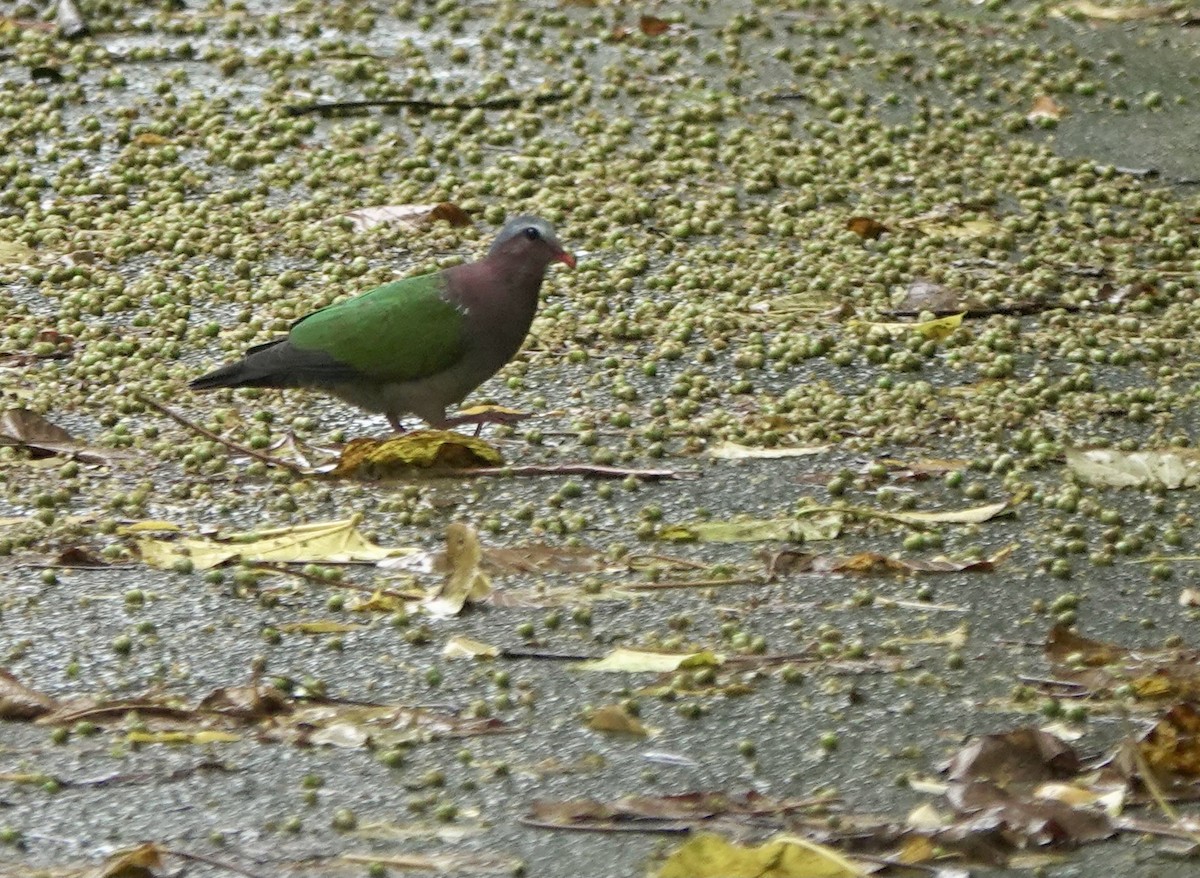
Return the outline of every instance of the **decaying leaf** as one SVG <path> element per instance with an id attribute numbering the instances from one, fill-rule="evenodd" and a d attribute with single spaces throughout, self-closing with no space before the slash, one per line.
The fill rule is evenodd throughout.
<path id="1" fill-rule="evenodd" d="M 343 449 L 337 465 L 330 475 L 337 476 L 355 476 L 376 479 L 404 472 L 412 468 L 444 467 L 459 468 L 503 465 L 503 458 L 499 450 L 478 437 L 469 436 L 453 431 L 423 430 L 403 434 L 385 439 L 359 438 L 350 441 Z"/>
<path id="2" fill-rule="evenodd" d="M 523 862 L 518 858 L 487 854 L 464 853 L 406 854 L 395 853 L 387 854 L 375 850 L 368 853 L 348 853 L 337 856 L 333 861 L 368 867 L 368 871 L 378 866 L 395 869 L 399 872 L 424 872 L 437 874 L 481 876 L 486 875 L 501 875 L 508 876 L 523 871 Z"/>
<path id="3" fill-rule="evenodd" d="M 748 519 L 725 521 L 709 521 L 665 526 L 659 530 L 659 539 L 674 542 L 705 542 L 820 541 L 836 539 L 840 535 L 844 519 L 842 513 L 836 510 L 826 510 L 794 518 L 780 519 Z"/>
<path id="4" fill-rule="evenodd" d="M 696 833 L 673 851 L 655 874 L 657 878 L 864 878 L 869 872 L 832 849 L 796 836 L 779 836 L 758 846 L 745 846 L 711 833 Z"/>
<path id="5" fill-rule="evenodd" d="M 354 231 L 361 232 L 382 225 L 397 225 L 414 228 L 440 220 L 447 222 L 452 226 L 466 226 L 471 224 L 470 217 L 458 206 L 450 202 L 443 202 L 435 204 L 414 204 L 377 206 L 358 209 L 347 213 L 337 219 L 349 221 Z"/>
<path id="6" fill-rule="evenodd" d="M 1129 648 L 1085 637 L 1063 625 L 1055 625 L 1046 638 L 1044 650 L 1057 678 L 1078 686 L 1081 691 L 1094 696 L 1108 696 L 1118 687 L 1126 687 L 1137 699 L 1146 701 L 1200 698 L 1200 651 L 1181 647 L 1153 650 Z"/>
<path id="7" fill-rule="evenodd" d="M 1081 761 L 1071 746 L 1055 736 L 1030 726 L 1022 726 L 1004 733 L 978 736 L 951 759 L 945 770 L 952 781 L 988 781 L 1005 788 L 1016 783 L 1035 783 L 1072 777 L 1080 771 Z"/>
<path id="8" fill-rule="evenodd" d="M 642 672 L 665 673 L 686 668 L 713 667 L 721 665 L 724 660 L 724 656 L 707 651 L 687 653 L 668 653 L 647 651 L 618 647 L 602 658 L 578 663 L 573 666 L 576 670 L 596 672 L 615 672 L 638 673 Z"/>
<path id="9" fill-rule="evenodd" d="M 754 447 L 741 445 L 730 441 L 723 441 L 711 446 L 708 450 L 709 456 L 715 459 L 732 460 L 755 459 L 780 459 L 794 457 L 810 456 L 823 453 L 829 450 L 833 446 L 827 445 L 821 445 L 793 447 Z"/>
<path id="10" fill-rule="evenodd" d="M 856 216 L 847 221 L 846 229 L 865 239 L 877 239 L 889 230 L 887 226 L 871 217 L 861 216 Z"/>
<path id="11" fill-rule="evenodd" d="M 631 714 L 620 705 L 605 705 L 587 711 L 586 720 L 588 727 L 595 731 L 639 737 L 650 737 L 657 734 L 657 730 L 652 730 Z"/>
<path id="12" fill-rule="evenodd" d="M 190 562 L 194 569 L 204 570 L 232 561 L 272 563 L 342 563 L 375 561 L 414 551 L 407 548 L 383 548 L 367 540 L 357 528 L 362 516 L 355 516 L 348 519 L 234 534 L 222 540 L 194 537 L 171 540 L 145 537 L 137 539 L 137 546 L 143 562 L 161 569 L 174 569 L 181 563 Z"/>
<path id="13" fill-rule="evenodd" d="M 425 601 L 425 607 L 431 615 L 442 617 L 458 615 L 467 602 L 476 602 L 486 598 L 491 589 L 490 579 L 481 569 L 482 551 L 476 532 L 470 525 L 462 522 L 453 522 L 447 527 L 446 542 L 446 556 L 449 568 L 445 581 L 435 594 Z"/>
<path id="14" fill-rule="evenodd" d="M 945 340 L 961 325 L 965 312 L 921 322 L 881 322 L 853 321 L 848 325 L 867 330 L 881 330 L 894 336 L 912 332 L 917 333 L 926 338 L 937 341 Z"/>
<path id="15" fill-rule="evenodd" d="M 1065 454 L 1068 467 L 1082 480 L 1094 485 L 1110 487 L 1160 487 L 1171 489 L 1200 485 L 1200 451 L 1178 448 L 1162 451 L 1123 452 L 1111 449 L 1099 449 L 1085 450 L 1067 447 Z"/>
<path id="16" fill-rule="evenodd" d="M 1062 801 L 1035 798 L 990 782 L 953 783 L 947 792 L 947 799 L 959 813 L 972 818 L 961 825 L 963 829 L 982 824 L 1000 830 L 1013 839 L 1019 839 L 1024 847 L 1074 847 L 1080 844 L 1098 841 L 1111 837 L 1116 831 L 1108 815 L 1098 809 L 1076 808 Z"/>

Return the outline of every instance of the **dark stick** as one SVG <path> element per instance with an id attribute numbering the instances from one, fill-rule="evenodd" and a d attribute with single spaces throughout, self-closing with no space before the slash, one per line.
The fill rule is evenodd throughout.
<path id="1" fill-rule="evenodd" d="M 619 479 L 631 476 L 644 481 L 679 480 L 699 477 L 699 473 L 694 471 L 656 470 L 644 470 L 577 463 L 556 465 L 527 465 L 523 466 L 456 468 L 433 471 L 433 475 L 454 476 L 519 476 L 574 475 L 603 479 Z"/>
<path id="2" fill-rule="evenodd" d="M 223 437 L 199 425 L 144 395 L 136 392 L 135 398 L 141 403 L 165 415 L 185 427 L 205 437 L 241 454 L 249 456 L 266 464 L 283 468 L 297 475 L 305 475 L 304 470 L 290 462 L 267 455 Z"/>
<path id="3" fill-rule="evenodd" d="M 429 111 L 437 109 L 457 109 L 462 110 L 485 109 L 514 109 L 528 100 L 537 106 L 560 102 L 568 96 L 559 92 L 522 98 L 518 97 L 495 98 L 476 102 L 464 101 L 443 101 L 428 99 L 406 99 L 402 98 L 324 102 L 315 102 L 286 106 L 285 112 L 292 116 L 314 113 L 325 115 L 341 111 L 374 108 L 404 108 L 420 111 Z"/>

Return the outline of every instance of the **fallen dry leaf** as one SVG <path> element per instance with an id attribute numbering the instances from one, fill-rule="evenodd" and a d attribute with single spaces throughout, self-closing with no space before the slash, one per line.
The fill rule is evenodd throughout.
<path id="1" fill-rule="evenodd" d="M 446 540 L 446 554 L 449 570 L 442 586 L 424 602 L 425 609 L 433 616 L 444 617 L 457 615 L 468 602 L 478 602 L 487 597 L 491 589 L 490 578 L 480 569 L 482 551 L 476 532 L 471 526 L 463 522 L 453 522 L 447 527 Z"/>
<path id="2" fill-rule="evenodd" d="M 1200 485 L 1200 451 L 1180 448 L 1160 451 L 1123 452 L 1112 449 L 1088 449 L 1066 448 L 1065 454 L 1068 467 L 1082 480 L 1094 485 L 1109 487 L 1161 487 L 1169 490 Z"/>
<path id="3" fill-rule="evenodd" d="M 706 650 L 687 653 L 671 653 L 647 651 L 618 647 L 602 658 L 581 662 L 572 666 L 577 670 L 595 672 L 614 672 L 637 673 L 645 672 L 664 673 L 686 668 L 709 667 L 719 666 L 724 660 L 723 656 Z"/>
<path id="4" fill-rule="evenodd" d="M 748 846 L 732 842 L 712 833 L 701 832 L 694 835 L 668 855 L 667 859 L 655 874 L 655 878 L 779 878 L 865 878 L 867 871 L 831 848 L 794 836 L 779 836 L 760 845 Z"/>
<path id="5" fill-rule="evenodd" d="M 376 479 L 402 474 L 412 468 L 444 467 L 459 468 L 498 466 L 503 465 L 503 458 L 499 450 L 478 437 L 468 436 L 454 431 L 422 430 L 407 433 L 385 439 L 358 438 L 351 441 L 343 448 L 339 461 L 330 474 L 336 477 L 353 475 L 361 478 Z"/>
<path id="6" fill-rule="evenodd" d="M 956 314 L 921 322 L 884 322 L 850 321 L 847 325 L 864 330 L 881 330 L 893 336 L 903 335 L 907 333 L 913 332 L 931 340 L 940 341 L 950 336 L 962 323 L 965 313 Z"/>
<path id="7" fill-rule="evenodd" d="M 470 217 L 458 206 L 450 202 L 443 202 L 435 204 L 419 204 L 391 205 L 361 208 L 342 215 L 337 219 L 348 220 L 355 231 L 362 232 L 381 225 L 398 225 L 414 228 L 440 220 L 447 222 L 452 226 L 465 226 L 471 223 Z"/>
<path id="8" fill-rule="evenodd" d="M 233 534 L 222 540 L 195 537 L 175 539 L 139 538 L 136 544 L 142 560 L 151 566 L 163 569 L 174 569 L 183 562 L 190 562 L 193 569 L 204 570 L 232 561 L 272 563 L 341 563 L 374 561 L 414 551 L 408 548 L 383 548 L 369 541 L 358 531 L 361 515 L 347 519 Z"/>
<path id="9" fill-rule="evenodd" d="M 586 723 L 591 730 L 606 733 L 628 735 L 638 737 L 651 737 L 658 732 L 649 728 L 619 705 L 606 705 L 586 711 Z"/>

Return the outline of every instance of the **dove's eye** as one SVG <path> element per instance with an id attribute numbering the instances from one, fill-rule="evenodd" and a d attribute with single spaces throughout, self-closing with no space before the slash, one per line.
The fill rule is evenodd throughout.
<path id="1" fill-rule="evenodd" d="M 535 227 L 530 226 L 524 230 L 524 234 L 527 239 L 531 241 L 535 241 L 541 238 L 541 232 Z"/>

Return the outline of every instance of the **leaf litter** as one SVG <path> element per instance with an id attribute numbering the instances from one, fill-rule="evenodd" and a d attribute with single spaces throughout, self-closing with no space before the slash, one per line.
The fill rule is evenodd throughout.
<path id="1" fill-rule="evenodd" d="M 174 539 L 143 537 L 136 539 L 136 546 L 143 562 L 158 569 L 176 569 L 182 564 L 190 564 L 195 570 L 205 570 L 234 561 L 273 563 L 341 563 L 372 562 L 416 551 L 405 547 L 381 547 L 368 540 L 357 527 L 363 519 L 361 514 L 346 519 L 232 534 L 220 540 L 201 537 L 185 537 Z"/>

